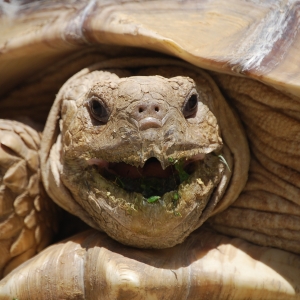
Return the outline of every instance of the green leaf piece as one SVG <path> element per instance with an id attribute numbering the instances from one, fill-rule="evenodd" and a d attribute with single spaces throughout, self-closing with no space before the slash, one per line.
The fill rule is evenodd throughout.
<path id="1" fill-rule="evenodd" d="M 148 198 L 147 201 L 149 203 L 153 203 L 160 199 L 162 197 L 158 196 L 152 196 Z"/>
<path id="2" fill-rule="evenodd" d="M 170 163 L 176 163 L 175 159 L 173 157 L 169 157 L 168 160 Z"/>
<path id="3" fill-rule="evenodd" d="M 180 217 L 181 217 L 183 216 L 179 213 L 181 212 L 175 211 L 174 211 L 174 215 Z"/>
<path id="4" fill-rule="evenodd" d="M 173 195 L 173 199 L 177 201 L 179 199 L 179 195 L 176 191 Z"/>
<path id="5" fill-rule="evenodd" d="M 178 172 L 178 173 L 180 180 L 181 183 L 189 178 L 189 174 L 184 170 L 184 162 L 182 161 L 177 161 L 179 162 L 175 163 L 175 168 Z"/>

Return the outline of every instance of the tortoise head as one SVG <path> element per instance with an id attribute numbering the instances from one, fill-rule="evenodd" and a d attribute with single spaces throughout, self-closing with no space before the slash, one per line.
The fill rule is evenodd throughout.
<path id="1" fill-rule="evenodd" d="M 174 66 L 165 68 L 149 68 L 127 71 L 118 69 L 102 71 L 89 71 L 75 77 L 67 82 L 59 93 L 60 126 L 56 141 L 51 147 L 51 152 L 46 164 L 46 181 L 55 183 L 63 193 L 59 191 L 51 195 L 53 184 L 49 185 L 48 191 L 54 200 L 71 212 L 79 216 L 94 228 L 103 230 L 109 235 L 120 242 L 138 247 L 157 248 L 170 247 L 182 241 L 208 218 L 223 195 L 231 176 L 232 161 L 228 152 L 224 152 L 230 166 L 226 167 L 219 157 L 223 147 L 219 125 L 215 110 L 220 105 L 217 101 L 219 97 L 207 76 L 193 71 Z M 152 75 L 160 73 L 165 76 Z M 56 110 L 57 103 L 52 110 Z"/>

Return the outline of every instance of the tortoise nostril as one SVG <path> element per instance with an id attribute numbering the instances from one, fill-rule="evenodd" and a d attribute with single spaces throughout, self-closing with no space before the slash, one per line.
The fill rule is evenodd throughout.
<path id="1" fill-rule="evenodd" d="M 157 105 L 155 108 L 156 113 L 157 112 L 159 112 L 159 107 Z"/>
<path id="2" fill-rule="evenodd" d="M 141 106 L 139 109 L 139 113 L 142 113 L 143 112 L 143 108 Z"/>

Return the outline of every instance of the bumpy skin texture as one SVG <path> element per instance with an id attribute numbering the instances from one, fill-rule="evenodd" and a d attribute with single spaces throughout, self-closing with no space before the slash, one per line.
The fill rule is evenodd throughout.
<path id="1" fill-rule="evenodd" d="M 4 276 L 20 264 L 45 248 L 52 241 L 53 235 L 58 232 L 59 210 L 55 203 L 47 196 L 41 182 L 39 159 L 38 152 L 40 145 L 40 137 L 38 133 L 30 127 L 18 122 L 7 120 L 0 120 L 0 255 L 0 277 Z"/>
<path id="2" fill-rule="evenodd" d="M 181 242 L 199 223 L 199 219 L 209 200 L 211 194 L 220 181 L 224 168 L 216 155 L 208 154 L 221 149 L 222 143 L 216 118 L 206 104 L 208 96 L 196 91 L 196 84 L 191 78 L 181 77 L 164 78 L 159 76 L 138 76 L 123 78 L 108 72 L 96 71 L 73 82 L 64 92 L 62 107 L 62 134 L 57 143 L 61 142 L 62 152 L 62 181 L 77 201 L 92 218 L 94 227 L 105 230 L 110 236 L 126 244 L 142 247 L 169 247 Z M 104 179 L 93 165 L 122 162 L 132 166 L 143 167 L 146 161 L 152 157 L 156 158 L 164 169 L 179 159 L 185 160 L 201 158 L 197 170 L 186 183 L 182 183 L 178 190 L 165 193 L 158 202 L 150 203 L 139 193 L 128 193 L 114 183 Z M 108 122 L 100 122 L 93 117 L 90 106 L 92 101 L 101 101 L 108 111 L 109 117 Z M 186 119 L 182 112 L 191 95 L 195 95 L 199 100 L 198 109 L 192 117 Z M 116 168 L 125 173 L 125 165 Z M 161 168 L 157 161 L 154 168 Z M 174 200 L 175 192 L 179 198 Z M 143 172 L 146 168 L 137 170 Z"/>
<path id="3" fill-rule="evenodd" d="M 163 169 L 171 164 L 168 158 L 178 159 L 201 153 L 205 154 L 220 149 L 222 144 L 216 119 L 205 103 L 208 96 L 202 95 L 197 96 L 200 102 L 197 114 L 189 119 L 185 119 L 182 112 L 185 103 L 192 94 L 198 95 L 194 81 L 190 78 L 176 77 L 168 79 L 159 76 L 119 78 L 114 74 L 107 72 L 96 71 L 73 82 L 65 92 L 62 109 L 63 123 L 63 143 L 66 148 L 64 152 L 70 152 L 71 157 L 81 156 L 91 150 L 99 157 L 110 162 L 123 162 L 136 166 L 143 166 L 146 160 L 154 156 L 162 163 Z M 98 121 L 92 117 L 87 106 L 89 100 L 98 99 L 107 107 L 109 118 L 107 122 Z M 80 139 L 83 135 L 79 131 L 84 131 L 85 140 Z M 69 159 L 66 154 L 65 159 Z"/>
<path id="4" fill-rule="evenodd" d="M 240 139 L 243 146 L 240 150 L 248 154 L 244 137 L 234 116 L 229 113 L 227 117 L 229 121 L 216 120 L 222 110 L 228 108 L 208 75 L 203 72 L 194 72 L 178 66 L 168 67 L 102 71 L 83 71 L 67 82 L 58 95 L 46 127 L 45 142 L 56 139 L 54 144 L 42 149 L 42 155 L 50 151 L 50 156 L 42 156 L 44 180 L 47 191 L 56 202 L 70 212 L 78 216 L 91 226 L 99 230 L 103 230 L 115 239 L 125 244 L 145 248 L 163 248 L 170 247 L 182 242 L 190 233 L 201 225 L 211 214 L 220 200 L 230 203 L 242 188 L 246 179 L 247 159 L 242 164 L 236 163 L 233 184 L 237 179 L 240 184 L 232 185 L 235 192 L 228 192 L 227 199 L 223 197 L 232 174 L 233 162 L 228 145 L 224 147 L 224 156 L 229 165 L 227 169 L 217 156 L 221 153 L 222 143 L 218 122 L 223 124 L 223 130 L 227 129 L 228 124 L 234 122 L 237 126 L 233 131 L 224 135 L 227 142 L 234 133 L 234 139 Z M 143 195 L 135 189 L 129 191 L 116 183 L 123 177 L 157 178 L 172 177 L 174 170 L 167 167 L 177 162 L 192 165 L 193 169 L 186 180 L 180 180 L 177 186 L 161 193 L 159 200 L 149 203 L 148 198 L 157 194 Z M 48 135 L 47 130 L 58 126 L 55 110 L 61 111 L 60 129 L 61 133 L 57 137 Z M 104 119 L 97 119 L 92 107 L 95 103 L 105 111 Z M 106 172 L 117 174 L 113 179 L 108 180 Z M 186 76 L 175 76 L 179 74 L 193 75 L 194 80 Z M 190 100 L 196 106 L 190 112 Z M 244 164 L 246 168 L 242 170 L 241 177 L 239 168 Z M 151 76 L 160 72 L 165 76 Z M 159 185 L 163 185 L 160 180 L 155 182 Z M 146 187 L 151 183 L 145 182 Z"/>

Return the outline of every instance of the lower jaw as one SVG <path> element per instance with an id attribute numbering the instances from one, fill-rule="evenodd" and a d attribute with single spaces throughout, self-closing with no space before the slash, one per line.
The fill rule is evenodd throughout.
<path id="1" fill-rule="evenodd" d="M 157 201 L 150 203 L 147 200 L 142 194 L 135 192 L 127 192 L 116 184 L 102 177 L 94 167 L 85 172 L 83 178 L 80 176 L 76 179 L 69 176 L 65 177 L 65 183 L 71 192 L 78 190 L 78 184 L 83 186 L 79 189 L 81 193 L 73 193 L 73 196 L 88 213 L 92 217 L 88 224 L 95 228 L 104 230 L 110 236 L 124 244 L 144 248 L 164 248 L 173 246 L 181 242 L 195 229 L 201 225 L 201 216 L 207 205 L 210 197 L 221 176 L 218 160 L 212 157 L 209 164 L 201 162 L 195 171 L 188 180 L 180 184 L 177 190 L 173 190 L 163 194 Z M 88 187 L 81 183 L 88 182 Z"/>

